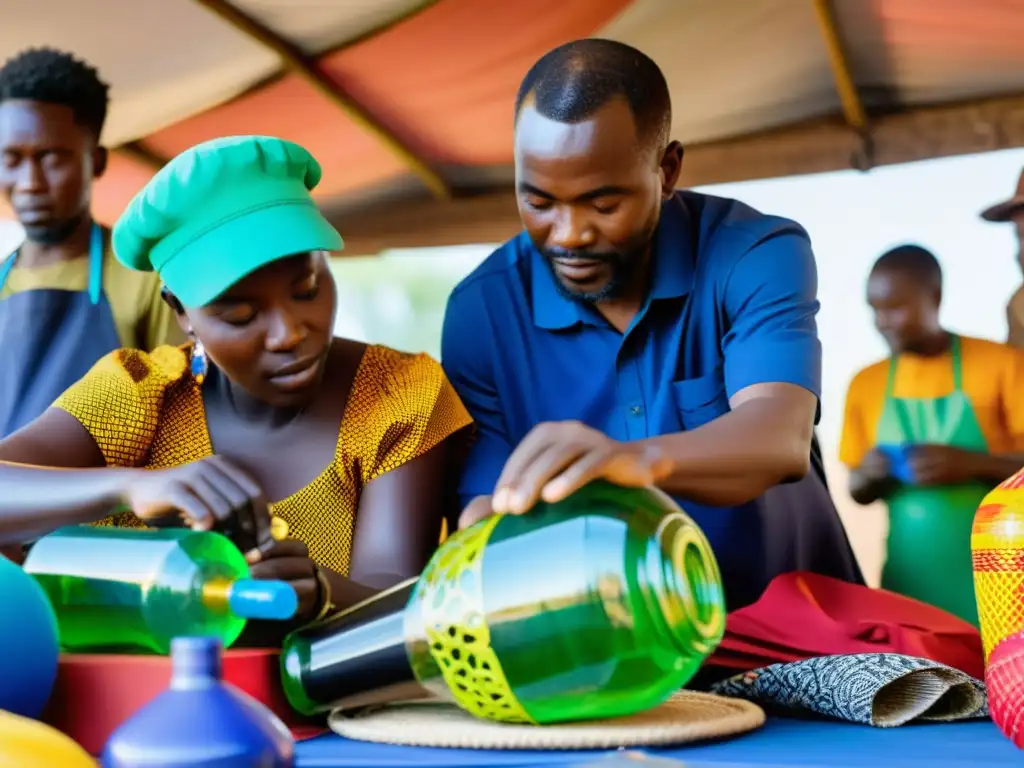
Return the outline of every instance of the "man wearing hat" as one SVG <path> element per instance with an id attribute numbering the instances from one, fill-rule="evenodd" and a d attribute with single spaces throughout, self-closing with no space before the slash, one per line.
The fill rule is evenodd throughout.
<path id="1" fill-rule="evenodd" d="M 1017 261 L 1024 270 L 1024 170 L 1018 180 L 1016 192 L 1013 196 L 984 210 L 980 215 L 984 220 L 997 223 L 1010 223 L 1014 225 L 1018 243 Z M 1007 307 L 1008 333 L 1008 343 L 1016 347 L 1024 348 L 1024 284 L 1011 297 Z"/>
<path id="2" fill-rule="evenodd" d="M 0 188 L 26 232 L 27 239 L 16 253 L 0 255 L 0 439 L 32 421 L 101 357 L 119 346 L 148 349 L 164 343 L 185 341 L 171 310 L 160 298 L 160 281 L 155 275 L 132 272 L 116 262 L 109 250 L 107 235 L 90 215 L 91 182 L 102 175 L 108 157 L 99 140 L 107 112 L 107 88 L 93 68 L 63 52 L 37 48 L 17 55 L 0 68 Z"/>

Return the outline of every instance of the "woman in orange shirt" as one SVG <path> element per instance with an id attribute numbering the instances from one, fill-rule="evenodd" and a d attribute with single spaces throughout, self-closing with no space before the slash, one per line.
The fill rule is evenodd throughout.
<path id="1" fill-rule="evenodd" d="M 113 230 L 115 255 L 130 268 L 158 272 L 190 342 L 182 347 L 160 347 L 149 353 L 122 348 L 103 359 L 38 419 L 0 443 L 0 545 L 23 543 L 60 525 L 96 522 L 140 527 L 180 514 L 192 527 L 228 529 L 255 545 L 248 554 L 255 577 L 288 579 L 300 595 L 300 620 L 320 617 L 420 572 L 437 544 L 446 510 L 454 437 L 464 433 L 471 420 L 435 360 L 332 337 L 337 298 L 326 255 L 342 246 L 341 239 L 316 208 L 309 194 L 320 178 L 320 166 L 302 147 L 266 137 L 236 137 L 200 144 L 173 160 L 136 196 Z M 282 542 L 269 535 L 273 523 L 290 533 Z"/>

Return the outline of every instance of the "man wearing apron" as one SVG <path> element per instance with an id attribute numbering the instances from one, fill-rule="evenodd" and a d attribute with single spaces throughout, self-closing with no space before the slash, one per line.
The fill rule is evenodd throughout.
<path id="1" fill-rule="evenodd" d="M 820 391 L 821 350 L 816 331 L 816 267 L 808 236 L 797 223 L 762 214 L 736 201 L 674 189 L 684 162 L 681 144 L 671 140 L 671 106 L 667 85 L 657 65 L 640 51 L 609 40 L 585 40 L 561 46 L 543 57 L 526 76 L 516 107 L 515 158 L 520 213 L 525 231 L 502 246 L 456 288 L 449 300 L 442 339 L 442 365 L 475 421 L 478 435 L 462 478 L 463 524 L 492 511 L 522 513 L 540 497 L 558 499 L 589 478 L 603 477 L 622 485 L 656 485 L 676 498 L 707 535 L 719 562 L 730 610 L 755 602 L 776 575 L 802 569 L 860 583 L 861 575 L 813 450 L 813 430 Z"/>
<path id="2" fill-rule="evenodd" d="M 153 274 L 134 273 L 121 266 L 107 251 L 105 233 L 90 217 L 91 182 L 105 170 L 106 154 L 99 141 L 107 109 L 107 87 L 92 68 L 64 53 L 38 48 L 16 56 L 0 67 L 0 187 L 26 232 L 26 240 L 14 254 L 0 254 L 0 402 L 0 439 L 38 417 L 66 388 L 86 373 L 99 358 L 120 346 L 146 348 L 183 339 L 172 310 L 160 299 L 158 282 Z"/>
<path id="3" fill-rule="evenodd" d="M 878 327 L 893 355 L 857 373 L 848 392 L 839 457 L 851 468 L 850 490 L 854 499 L 863 505 L 881 499 L 888 505 L 890 527 L 882 587 L 930 603 L 977 625 L 969 536 L 975 511 L 988 491 L 1023 465 L 1024 461 L 1024 352 L 994 342 L 952 334 L 939 325 L 942 279 L 940 264 L 931 253 L 917 246 L 902 246 L 885 253 L 875 264 L 868 281 L 868 298 Z"/>

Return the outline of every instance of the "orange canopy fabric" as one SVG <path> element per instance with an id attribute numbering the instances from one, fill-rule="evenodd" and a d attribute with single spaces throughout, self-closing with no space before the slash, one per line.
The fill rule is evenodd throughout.
<path id="1" fill-rule="evenodd" d="M 432 164 L 485 165 L 508 163 L 511 154 L 513 101 L 518 86 L 530 66 L 546 51 L 570 39 L 591 36 L 627 5 L 630 0 L 518 0 L 509 3 L 474 0 L 445 0 L 430 5 L 388 29 L 317 60 L 326 75 Z M 221 136 L 237 134 L 265 134 L 290 139 L 308 148 L 326 169 L 317 193 L 322 199 L 367 188 L 408 173 L 402 163 L 377 140 L 297 75 L 287 76 L 199 113 L 182 118 L 142 138 L 145 150 L 167 160 L 196 143 Z M 109 169 L 94 188 L 94 215 L 110 224 L 156 169 L 125 154 L 113 153 Z M 89 50 L 76 51 L 101 68 L 101 76 L 110 77 Z M 111 119 L 116 119 L 118 87 L 113 81 Z M 110 126 L 132 139 L 130 126 Z M 295 14 L 303 13 L 303 3 L 295 3 Z M 226 25 L 211 14 L 208 23 Z M 188 46 L 184 36 L 177 45 Z"/>
<path id="2" fill-rule="evenodd" d="M 825 117 L 843 120 L 827 38 L 813 0 L 332 0 L 228 0 L 229 5 L 318 65 L 321 72 L 452 185 L 472 193 L 509 184 L 512 142 L 512 106 L 518 85 L 532 63 L 548 49 L 571 39 L 595 35 L 629 42 L 651 55 L 665 71 L 674 102 L 673 134 L 690 146 L 751 136 Z M 407 164 L 304 79 L 284 71 L 280 53 L 210 8 L 226 0 L 22 0 L 5 4 L 0 34 L 0 59 L 31 46 L 48 45 L 74 52 L 96 66 L 113 91 L 104 143 L 115 148 L 134 142 L 134 152 L 118 151 L 94 193 L 97 218 L 109 224 L 161 163 L 196 142 L 223 135 L 264 132 L 307 145 L 325 167 L 324 181 L 317 194 L 329 208 L 383 205 L 395 190 L 425 190 Z M 859 97 L 868 111 L 877 114 L 982 97 L 1024 93 L 1024 3 L 989 0 L 832 0 L 828 3 Z M 759 175 L 754 163 L 729 174 L 732 179 Z M 848 152 L 821 162 L 842 167 Z M 978 131 L 1002 132 L 999 126 L 978 124 Z M 945 147 L 935 146 L 932 155 L 950 154 Z"/>

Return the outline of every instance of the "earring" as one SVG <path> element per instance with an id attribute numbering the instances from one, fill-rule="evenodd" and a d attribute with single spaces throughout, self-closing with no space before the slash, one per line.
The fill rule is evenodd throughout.
<path id="1" fill-rule="evenodd" d="M 207 359 L 204 348 L 201 341 L 196 338 L 191 355 L 191 365 L 190 367 L 191 373 L 197 384 L 201 385 L 207 372 L 208 366 Z"/>

